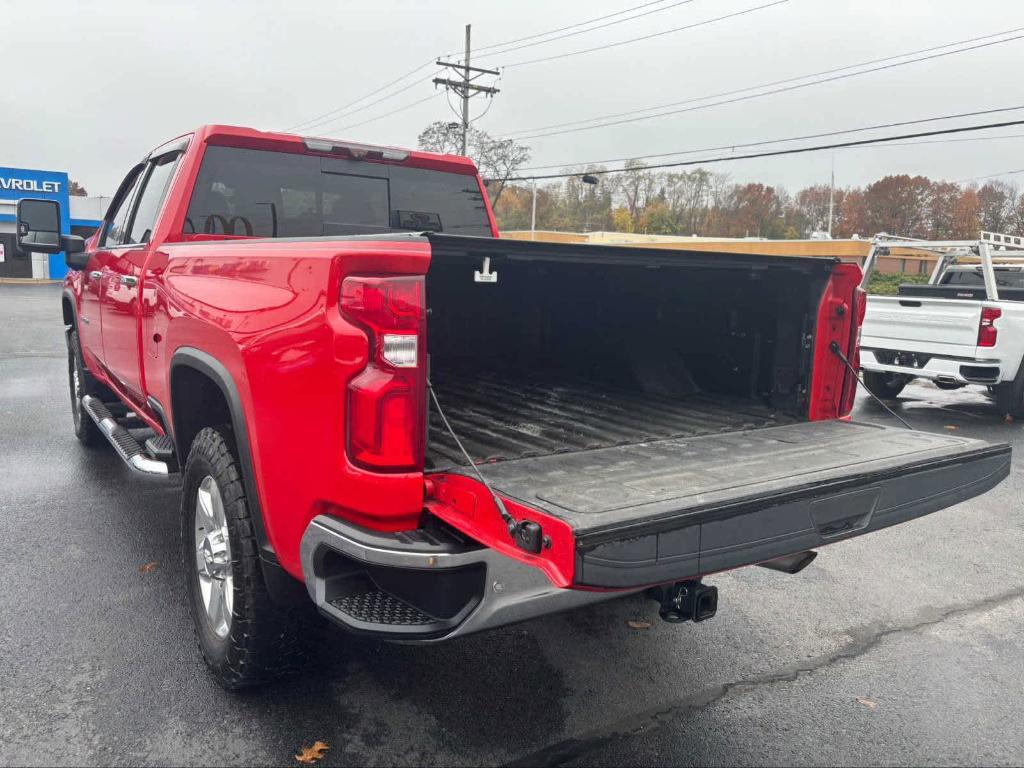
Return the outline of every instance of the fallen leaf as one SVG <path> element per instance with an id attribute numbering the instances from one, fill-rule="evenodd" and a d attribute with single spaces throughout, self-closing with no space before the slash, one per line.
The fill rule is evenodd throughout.
<path id="1" fill-rule="evenodd" d="M 943 428 L 950 431 L 954 431 L 958 429 L 958 427 L 954 425 L 947 425 Z"/>
<path id="2" fill-rule="evenodd" d="M 324 753 L 330 749 L 328 745 L 321 741 L 317 741 L 311 746 L 302 748 L 299 754 L 294 756 L 296 761 L 300 763 L 307 764 L 315 763 L 324 757 Z"/>
<path id="3" fill-rule="evenodd" d="M 627 621 L 628 626 L 633 629 L 639 630 L 644 629 L 648 629 L 652 626 L 650 621 L 643 620 L 633 619 Z"/>
<path id="4" fill-rule="evenodd" d="M 158 565 L 158 561 L 152 561 L 142 565 L 138 567 L 139 574 L 146 574 L 151 573 L 157 569 Z"/>
<path id="5" fill-rule="evenodd" d="M 877 702 L 865 698 L 860 697 L 856 698 L 857 703 L 858 703 L 872 710 L 874 710 L 877 706 Z"/>

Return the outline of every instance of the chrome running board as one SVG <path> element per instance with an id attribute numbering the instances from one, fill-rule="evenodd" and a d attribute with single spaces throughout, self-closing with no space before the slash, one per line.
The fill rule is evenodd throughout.
<path id="1" fill-rule="evenodd" d="M 85 395 L 81 402 L 83 410 L 90 416 L 121 458 L 133 471 L 147 475 L 166 476 L 171 472 L 168 463 L 151 458 L 130 432 L 118 423 L 104 404 L 93 396 Z"/>

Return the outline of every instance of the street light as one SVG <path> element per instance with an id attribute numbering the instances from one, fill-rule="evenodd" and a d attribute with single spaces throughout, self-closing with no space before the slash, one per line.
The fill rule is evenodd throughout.
<path id="1" fill-rule="evenodd" d="M 581 177 L 581 181 L 586 184 L 592 185 L 596 185 L 598 182 L 598 177 L 592 174 L 585 174 Z"/>

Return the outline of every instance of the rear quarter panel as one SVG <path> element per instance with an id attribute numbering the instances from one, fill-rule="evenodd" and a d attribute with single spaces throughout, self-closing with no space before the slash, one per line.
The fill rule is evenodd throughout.
<path id="1" fill-rule="evenodd" d="M 238 390 L 248 429 L 255 479 L 268 538 L 284 568 L 300 579 L 299 542 L 310 520 L 319 513 L 335 514 L 367 527 L 389 530 L 415 526 L 423 509 L 423 480 L 421 472 L 384 474 L 367 472 L 351 464 L 346 456 L 346 392 L 348 381 L 364 367 L 368 353 L 366 335 L 343 318 L 338 307 L 341 278 L 353 274 L 424 274 L 430 261 L 428 244 L 311 240 L 286 242 L 228 241 L 164 245 L 151 263 L 154 278 L 144 311 L 143 346 L 149 391 L 170 411 L 170 367 L 175 351 L 187 346 L 209 353 L 228 369 Z"/>

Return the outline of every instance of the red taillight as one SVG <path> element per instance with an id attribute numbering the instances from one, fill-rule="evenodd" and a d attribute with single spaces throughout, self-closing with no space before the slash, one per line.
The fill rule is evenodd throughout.
<path id="1" fill-rule="evenodd" d="M 998 330 L 995 326 L 995 322 L 1001 315 L 1001 309 L 992 307 L 983 307 L 981 311 L 981 316 L 978 334 L 977 346 L 982 347 L 994 347 L 997 342 Z"/>
<path id="2" fill-rule="evenodd" d="M 861 328 L 866 312 L 867 296 L 865 291 L 858 287 L 853 290 L 851 313 L 852 321 L 847 358 L 856 370 L 860 370 L 860 360 L 859 353 Z M 844 374 L 844 380 L 839 410 L 840 417 L 851 413 L 855 400 L 858 380 L 848 369 Z"/>
<path id="3" fill-rule="evenodd" d="M 341 295 L 341 313 L 367 331 L 370 350 L 366 368 L 351 380 L 348 389 L 348 452 L 355 462 L 375 469 L 406 470 L 418 468 L 423 460 L 423 434 L 425 399 L 425 371 L 421 363 L 425 336 L 424 277 L 349 277 L 343 281 Z"/>
<path id="4" fill-rule="evenodd" d="M 859 367 L 859 331 L 866 307 L 866 297 L 859 287 L 862 275 L 860 268 L 853 264 L 838 264 L 833 267 L 831 276 L 823 294 L 818 311 L 808 416 L 812 420 L 832 419 L 845 416 L 852 410 L 858 381 L 832 349 L 833 342 L 855 368 Z"/>

